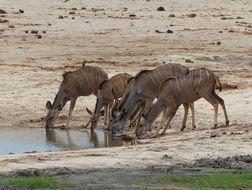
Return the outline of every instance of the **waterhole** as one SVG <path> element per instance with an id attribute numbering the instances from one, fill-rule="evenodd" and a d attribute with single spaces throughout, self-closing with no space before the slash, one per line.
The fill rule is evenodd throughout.
<path id="1" fill-rule="evenodd" d="M 107 131 L 93 131 L 87 130 L 83 131 L 71 130 L 67 130 L 51 129 L 47 131 L 43 128 L 28 128 L 22 127 L 18 128 L 10 127 L 0 127 L 0 154 L 18 153 L 31 152 L 38 151 L 36 152 L 49 151 L 61 150 L 70 149 L 83 149 L 103 147 L 119 146 L 130 145 L 135 143 L 132 141 L 124 141 L 120 139 L 113 137 L 112 134 Z"/>

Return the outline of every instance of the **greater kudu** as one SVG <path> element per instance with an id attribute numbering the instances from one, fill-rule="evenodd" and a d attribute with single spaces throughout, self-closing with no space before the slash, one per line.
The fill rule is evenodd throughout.
<path id="1" fill-rule="evenodd" d="M 116 133 L 126 127 L 127 121 L 128 119 L 132 120 L 134 116 L 138 113 L 140 117 L 144 112 L 148 113 L 149 110 L 152 105 L 154 99 L 158 97 L 159 95 L 161 85 L 167 78 L 179 76 L 184 74 L 188 72 L 188 68 L 182 65 L 178 64 L 165 64 L 159 66 L 152 70 L 144 70 L 138 73 L 131 81 L 133 83 L 133 87 L 129 93 L 125 95 L 124 102 L 121 103 L 120 108 L 120 114 L 117 118 L 113 125 L 112 133 Z"/>
<path id="2" fill-rule="evenodd" d="M 60 112 L 63 108 L 65 106 L 66 102 L 70 100 L 70 104 L 68 121 L 66 126 L 68 126 L 70 121 L 73 110 L 75 106 L 76 101 L 79 96 L 87 96 L 92 94 L 97 95 L 99 85 L 103 82 L 103 81 L 108 79 L 108 77 L 107 73 L 102 70 L 101 68 L 92 66 L 87 66 L 83 65 L 79 70 L 63 73 L 63 80 L 60 85 L 58 92 L 54 100 L 53 105 L 49 100 L 46 104 L 47 110 L 48 108 L 48 113 L 46 117 L 46 128 L 54 127 L 53 126 Z"/>
<path id="3" fill-rule="evenodd" d="M 192 70 L 185 75 L 180 76 L 176 78 L 171 78 L 166 80 L 162 85 L 160 94 L 157 101 L 150 111 L 147 117 L 144 121 L 143 124 L 137 134 L 138 137 L 143 137 L 147 131 L 151 131 L 151 126 L 160 113 L 165 109 L 166 110 L 165 115 L 166 121 L 161 124 L 166 123 L 162 133 L 160 134 L 164 134 L 171 121 L 175 114 L 178 108 L 182 104 L 187 105 L 186 114 L 187 117 L 188 104 L 197 100 L 203 97 L 205 99 L 214 107 L 214 129 L 217 125 L 218 103 L 223 107 L 224 113 L 227 127 L 229 124 L 229 122 L 225 105 L 224 100 L 216 94 L 215 89 L 216 83 L 219 88 L 220 92 L 222 88 L 219 80 L 214 73 L 209 70 L 205 69 L 196 69 Z M 159 127 L 154 135 L 157 135 L 161 128 Z M 181 129 L 182 130 L 186 127 L 183 125 Z"/>
<path id="4" fill-rule="evenodd" d="M 100 114 L 102 108 L 104 107 L 105 109 L 104 121 L 104 125 L 107 125 L 107 122 L 110 120 L 111 116 L 111 109 L 115 99 L 121 98 L 123 95 L 127 85 L 127 81 L 133 77 L 129 74 L 125 73 L 121 73 L 114 76 L 108 80 L 106 80 L 100 84 L 97 96 L 97 99 L 94 113 L 91 119 L 91 128 L 92 130 L 96 127 Z"/>

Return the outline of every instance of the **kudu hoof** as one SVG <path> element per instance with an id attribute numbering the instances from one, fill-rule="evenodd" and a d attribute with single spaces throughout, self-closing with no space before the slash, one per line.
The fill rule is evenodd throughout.
<path id="1" fill-rule="evenodd" d="M 226 124 L 226 126 L 229 126 L 229 121 L 227 121 Z"/>
<path id="2" fill-rule="evenodd" d="M 217 129 L 217 124 L 216 124 L 211 128 L 213 129 Z"/>
<path id="3" fill-rule="evenodd" d="M 182 131 L 187 127 L 185 126 L 181 126 L 183 127 L 179 130 Z"/>

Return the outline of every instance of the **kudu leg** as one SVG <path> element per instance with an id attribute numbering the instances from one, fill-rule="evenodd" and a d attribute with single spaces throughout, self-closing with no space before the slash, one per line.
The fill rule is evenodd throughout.
<path id="1" fill-rule="evenodd" d="M 222 107 L 224 112 L 226 124 L 226 126 L 229 126 L 229 121 L 226 109 L 225 105 L 224 100 L 220 97 L 214 92 L 211 94 L 216 98 L 218 102 Z"/>
<path id="2" fill-rule="evenodd" d="M 177 109 L 176 108 L 174 112 L 174 108 L 168 107 L 165 111 L 165 117 L 166 121 L 163 122 L 166 123 L 164 127 L 163 132 L 160 134 L 164 134 L 166 130 L 169 126 L 171 121 L 175 114 Z M 161 127 L 158 127 L 157 131 L 150 136 L 152 137 L 156 137 L 159 133 L 159 132 L 161 129 Z"/>
<path id="3" fill-rule="evenodd" d="M 140 127 L 141 118 L 143 114 L 145 108 L 144 105 L 141 109 L 140 107 L 139 114 L 138 113 L 136 123 L 135 130 L 135 134 L 137 134 Z"/>
<path id="4" fill-rule="evenodd" d="M 106 126 L 108 122 L 109 112 L 109 106 L 107 103 L 104 107 L 105 109 L 104 122 L 105 127 Z"/>
<path id="5" fill-rule="evenodd" d="M 213 126 L 214 129 L 217 128 L 217 123 L 218 109 L 218 102 L 214 96 L 210 95 L 210 96 L 203 97 L 210 103 L 210 105 L 211 103 L 214 108 L 214 128 Z"/>
<path id="6" fill-rule="evenodd" d="M 186 125 L 186 123 L 188 115 L 189 104 L 185 103 L 184 105 L 183 103 L 184 109 L 184 115 L 181 129 L 179 130 L 182 131 L 185 129 Z"/>
<path id="7" fill-rule="evenodd" d="M 166 119 L 165 115 L 166 117 L 166 110 L 167 112 L 166 108 L 163 112 L 163 114 L 160 124 L 158 128 L 161 129 L 163 126 Z"/>
<path id="8" fill-rule="evenodd" d="M 163 112 L 163 116 L 162 120 L 164 121 L 161 121 L 162 125 L 160 124 L 156 131 L 152 136 L 152 137 L 157 136 L 159 132 L 162 128 L 164 123 L 167 123 L 165 122 L 168 118 L 169 120 L 170 112 L 170 108 L 166 108 L 168 109 L 164 109 Z"/>
<path id="9" fill-rule="evenodd" d="M 69 116 L 67 122 L 66 127 L 68 127 L 70 122 L 73 110 L 74 109 L 77 98 L 72 98 L 70 101 L 69 114 Z"/>
<path id="10" fill-rule="evenodd" d="M 193 102 L 189 104 L 190 110 L 191 108 L 192 120 L 192 129 L 195 129 L 196 128 L 195 119 L 195 114 L 194 103 Z"/>

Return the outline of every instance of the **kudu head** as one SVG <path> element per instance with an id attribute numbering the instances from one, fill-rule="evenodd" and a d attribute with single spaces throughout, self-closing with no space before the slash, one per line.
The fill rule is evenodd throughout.
<path id="1" fill-rule="evenodd" d="M 138 86 L 134 86 L 128 96 L 124 104 L 119 107 L 122 109 L 119 109 L 119 114 L 116 118 L 112 128 L 112 132 L 113 134 L 117 133 L 126 127 L 127 127 L 127 122 L 128 120 L 132 120 L 140 108 L 144 103 L 144 101 L 139 92 L 141 91 L 136 87 Z"/>
<path id="2" fill-rule="evenodd" d="M 46 129 L 48 129 L 54 126 L 54 124 L 59 115 L 60 111 L 61 111 L 68 100 L 70 100 L 70 98 L 65 95 L 65 93 L 60 94 L 59 92 L 56 96 L 53 105 L 49 100 L 46 104 L 46 108 L 48 109 L 48 113 L 46 117 Z"/>

